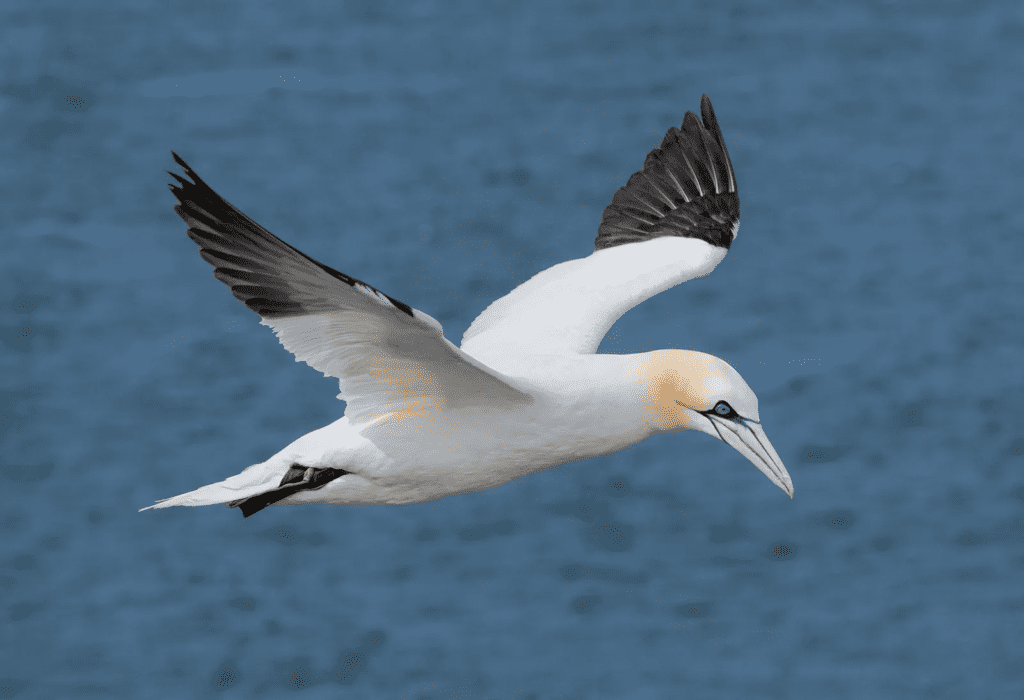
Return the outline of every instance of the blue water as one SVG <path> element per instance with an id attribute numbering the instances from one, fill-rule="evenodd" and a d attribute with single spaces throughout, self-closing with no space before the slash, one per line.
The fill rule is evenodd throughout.
<path id="1" fill-rule="evenodd" d="M 0 4 L 1 289 L 0 698 L 478 698 L 483 699 L 1024 698 L 1024 378 L 1021 367 L 1024 242 L 1020 195 L 1024 165 L 1024 12 L 1017 2 L 575 2 L 255 3 L 7 2 Z M 411 506 L 270 508 L 247 520 L 225 507 L 136 512 L 138 508 L 235 473 L 341 415 L 336 383 L 294 360 L 200 260 L 166 189 L 173 148 L 228 200 L 299 249 L 438 318 L 455 343 L 486 304 L 550 264 L 588 254 L 609 198 L 705 91 L 711 96 L 737 172 L 744 221 L 737 243 L 715 273 L 648 300 L 613 327 L 601 351 L 622 353 L 680 346 L 715 353 L 735 365 L 759 395 L 763 423 L 794 478 L 792 502 L 734 450 L 702 434 L 661 435 L 623 453 L 549 470 L 495 490 Z"/>

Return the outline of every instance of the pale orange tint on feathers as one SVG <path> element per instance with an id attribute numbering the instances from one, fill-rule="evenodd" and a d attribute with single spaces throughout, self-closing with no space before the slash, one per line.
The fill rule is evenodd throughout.
<path id="1" fill-rule="evenodd" d="M 698 352 L 681 350 L 660 350 L 639 354 L 630 370 L 631 378 L 638 388 L 643 419 L 655 432 L 669 432 L 696 428 L 691 422 L 694 415 L 684 409 L 709 410 L 712 406 L 711 398 L 726 388 L 721 382 L 719 373 L 714 371 L 713 356 Z"/>

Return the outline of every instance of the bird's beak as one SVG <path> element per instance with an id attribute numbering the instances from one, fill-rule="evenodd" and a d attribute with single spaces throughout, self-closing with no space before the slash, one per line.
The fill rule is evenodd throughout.
<path id="1" fill-rule="evenodd" d="M 771 444 L 760 424 L 751 420 L 726 420 L 709 417 L 715 427 L 719 437 L 742 454 L 769 478 L 775 484 L 783 490 L 792 498 L 794 494 L 792 481 L 779 456 Z"/>

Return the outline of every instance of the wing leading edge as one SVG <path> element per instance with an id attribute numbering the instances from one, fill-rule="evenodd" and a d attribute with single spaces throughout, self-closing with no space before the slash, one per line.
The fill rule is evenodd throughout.
<path id="1" fill-rule="evenodd" d="M 369 420 L 394 410 L 434 410 L 443 406 L 470 405 L 487 402 L 529 402 L 529 396 L 507 383 L 506 378 L 465 354 L 445 338 L 438 321 L 365 283 L 322 264 L 273 235 L 214 192 L 176 153 L 172 155 L 191 181 L 170 172 L 179 184 L 169 186 L 179 203 L 174 209 L 188 226 L 188 235 L 199 245 L 201 256 L 214 267 L 214 277 L 228 285 L 234 295 L 262 317 L 261 323 L 272 328 L 285 348 L 315 369 L 339 380 L 340 397 L 348 402 L 346 414 L 352 422 Z"/>

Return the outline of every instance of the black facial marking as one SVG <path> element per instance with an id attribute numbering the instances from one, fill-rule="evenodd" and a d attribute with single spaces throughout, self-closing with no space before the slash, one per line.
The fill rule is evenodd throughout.
<path id="1" fill-rule="evenodd" d="M 700 412 L 706 415 L 712 416 L 728 420 L 735 420 L 740 418 L 740 416 L 726 401 L 718 401 L 712 409 Z"/>

